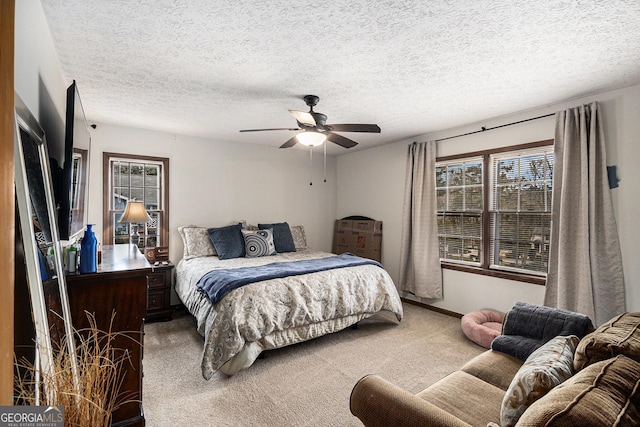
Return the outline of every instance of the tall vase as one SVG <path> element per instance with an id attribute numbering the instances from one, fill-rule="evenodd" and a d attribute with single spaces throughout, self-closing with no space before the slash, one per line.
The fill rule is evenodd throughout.
<path id="1" fill-rule="evenodd" d="M 95 273 L 97 270 L 97 240 L 92 229 L 92 224 L 88 224 L 81 242 L 80 265 L 80 274 L 91 273 Z"/>

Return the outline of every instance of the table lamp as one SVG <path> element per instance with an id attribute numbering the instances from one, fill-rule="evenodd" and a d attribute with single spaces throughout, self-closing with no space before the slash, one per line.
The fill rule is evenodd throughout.
<path id="1" fill-rule="evenodd" d="M 122 223 L 130 223 L 131 227 L 130 242 L 137 246 L 140 239 L 138 232 L 138 224 L 152 221 L 152 219 L 147 212 L 142 201 L 130 200 L 127 203 L 125 210 L 119 220 Z"/>

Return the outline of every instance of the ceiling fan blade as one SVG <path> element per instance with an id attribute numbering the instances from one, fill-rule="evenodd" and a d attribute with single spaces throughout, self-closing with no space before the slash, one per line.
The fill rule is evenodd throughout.
<path id="1" fill-rule="evenodd" d="M 288 148 L 293 146 L 298 142 L 296 136 L 294 136 L 288 140 L 282 145 L 278 148 Z"/>
<path id="2" fill-rule="evenodd" d="M 354 147 L 359 144 L 358 143 L 350 139 L 340 135 L 330 132 L 331 133 L 327 133 L 327 140 L 328 140 L 341 146 L 345 148 L 350 148 Z"/>
<path id="3" fill-rule="evenodd" d="M 291 131 L 295 131 L 302 130 L 299 128 L 268 128 L 266 129 L 248 129 L 238 131 L 240 132 L 248 132 L 267 131 L 286 130 Z"/>
<path id="4" fill-rule="evenodd" d="M 288 110 L 294 117 L 297 121 L 303 124 L 311 126 L 316 126 L 316 121 L 312 114 L 308 112 L 299 111 L 295 110 Z"/>
<path id="5" fill-rule="evenodd" d="M 344 132 L 361 132 L 376 133 L 380 133 L 381 131 L 380 127 L 376 124 L 331 124 L 330 126 L 333 131 Z"/>

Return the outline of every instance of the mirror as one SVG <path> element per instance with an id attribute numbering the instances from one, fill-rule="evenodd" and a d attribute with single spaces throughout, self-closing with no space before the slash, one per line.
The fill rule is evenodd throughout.
<path id="1" fill-rule="evenodd" d="M 71 353 L 73 377 L 77 383 L 78 375 L 75 354 L 75 347 L 62 258 L 62 249 L 57 230 L 53 189 L 44 132 L 34 117 L 16 93 L 14 138 L 16 198 L 22 234 L 28 285 L 36 337 L 36 361 L 42 374 L 53 375 L 53 352 L 44 292 L 44 282 L 55 281 L 58 286 L 67 347 Z"/>

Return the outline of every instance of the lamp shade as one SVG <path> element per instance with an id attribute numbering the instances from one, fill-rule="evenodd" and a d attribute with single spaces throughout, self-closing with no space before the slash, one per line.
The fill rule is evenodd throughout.
<path id="1" fill-rule="evenodd" d="M 301 132 L 296 135 L 297 141 L 304 145 L 312 147 L 321 145 L 326 139 L 326 135 L 322 133 L 318 132 L 314 130 L 308 130 Z"/>
<path id="2" fill-rule="evenodd" d="M 119 222 L 130 223 L 146 223 L 152 221 L 152 219 L 147 212 L 142 201 L 129 200 L 127 204 L 124 212 L 120 218 Z"/>

